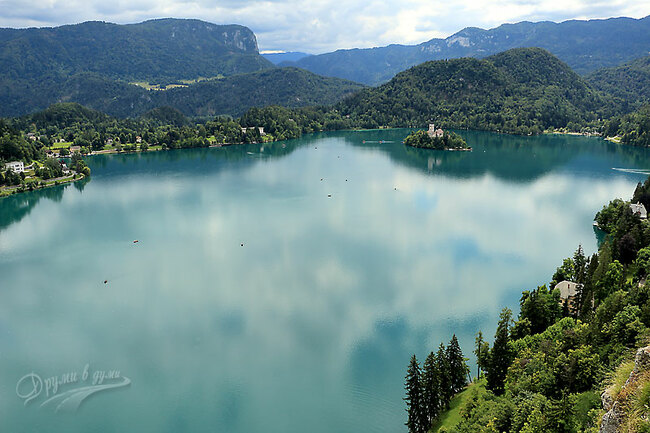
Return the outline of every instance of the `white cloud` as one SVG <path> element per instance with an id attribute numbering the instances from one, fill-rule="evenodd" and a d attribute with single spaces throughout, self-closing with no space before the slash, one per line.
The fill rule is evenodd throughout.
<path id="1" fill-rule="evenodd" d="M 97 0 L 0 0 L 0 27 L 53 26 L 91 20 L 101 20 L 120 23 L 138 22 L 146 19 L 166 17 L 197 18 L 220 24 L 235 23 L 249 26 L 258 36 L 260 49 L 267 50 L 305 51 L 315 53 L 345 48 L 381 46 L 393 43 L 410 44 L 422 42 L 435 37 L 446 37 L 468 26 L 491 28 L 506 22 L 603 18 L 614 16 L 628 16 L 639 18 L 650 14 L 650 0 L 633 1 L 627 0 L 594 1 L 578 0 L 458 0 L 451 2 L 420 0 L 386 1 L 374 0 L 349 0 L 345 2 L 335 2 L 331 0 L 251 0 L 247 1 L 177 0 L 115 0 L 111 1 Z"/>

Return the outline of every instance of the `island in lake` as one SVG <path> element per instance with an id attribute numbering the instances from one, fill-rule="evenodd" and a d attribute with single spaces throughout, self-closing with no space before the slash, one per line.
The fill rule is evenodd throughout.
<path id="1" fill-rule="evenodd" d="M 410 134 L 405 138 L 404 143 L 405 145 L 413 147 L 440 150 L 455 150 L 470 151 L 472 150 L 461 136 L 451 131 L 444 131 L 441 129 L 436 129 L 434 124 L 429 124 L 429 128 L 428 131 L 421 130 L 415 131 Z"/>

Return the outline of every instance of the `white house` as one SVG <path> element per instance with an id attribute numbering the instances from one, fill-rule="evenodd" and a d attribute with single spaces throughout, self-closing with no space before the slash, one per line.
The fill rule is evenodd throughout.
<path id="1" fill-rule="evenodd" d="M 13 162 L 5 163 L 5 169 L 10 169 L 15 173 L 20 173 L 24 172 L 24 163 L 21 161 L 11 161 Z"/>
<path id="2" fill-rule="evenodd" d="M 647 217 L 647 211 L 643 204 L 637 203 L 635 204 L 630 204 L 630 210 L 631 208 L 633 214 L 637 215 L 642 219 L 646 219 Z"/>
<path id="3" fill-rule="evenodd" d="M 569 311 L 574 311 L 576 306 L 575 304 L 579 290 L 583 287 L 580 284 L 566 280 L 559 283 L 555 286 L 555 289 L 559 289 L 560 293 L 560 303 L 563 305 L 567 305 Z"/>
<path id="4" fill-rule="evenodd" d="M 244 134 L 248 131 L 246 130 L 251 130 L 257 128 L 261 136 L 267 135 L 266 134 L 264 130 L 264 127 L 242 127 L 241 130 Z"/>

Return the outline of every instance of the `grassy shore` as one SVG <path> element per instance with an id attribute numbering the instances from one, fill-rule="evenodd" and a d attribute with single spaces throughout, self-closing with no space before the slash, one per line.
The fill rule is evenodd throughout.
<path id="1" fill-rule="evenodd" d="M 450 403 L 450 408 L 440 416 L 438 420 L 433 425 L 429 432 L 432 433 L 445 432 L 457 425 L 462 419 L 461 411 L 470 397 L 478 393 L 485 392 L 485 380 L 482 380 L 472 383 L 464 390 L 453 397 Z"/>

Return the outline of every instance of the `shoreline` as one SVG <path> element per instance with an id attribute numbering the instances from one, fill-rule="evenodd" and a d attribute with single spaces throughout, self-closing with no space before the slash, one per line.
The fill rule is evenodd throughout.
<path id="1" fill-rule="evenodd" d="M 85 175 L 78 173 L 79 178 L 72 176 L 46 181 L 45 185 L 32 188 L 24 188 L 24 184 L 16 186 L 8 186 L 0 187 L 0 199 L 6 197 L 24 192 L 33 191 L 54 186 L 62 185 L 85 179 Z M 81 155 L 85 157 L 90 156 L 114 154 L 134 154 L 150 152 L 156 152 L 172 150 L 181 150 L 189 148 L 168 149 L 157 146 L 143 150 L 137 148 L 132 150 L 102 149 Z M 579 136 L 592 138 L 601 138 L 616 144 L 623 144 L 619 137 L 603 137 L 601 134 L 595 133 L 564 132 L 560 131 L 544 131 L 541 135 L 562 135 Z M 400 129 L 414 129 L 409 127 L 383 127 L 385 128 L 367 129 L 349 129 L 325 131 L 320 131 L 314 132 L 358 132 L 381 131 Z M 215 143 L 201 148 L 220 148 L 250 144 L 257 144 L 274 143 L 287 140 L 273 140 L 268 142 L 250 143 Z M 437 149 L 408 145 L 402 142 L 406 146 L 417 149 L 449 151 L 454 152 L 472 152 L 473 148 L 459 148 Z M 475 130 L 470 131 L 487 132 L 517 136 L 517 134 L 502 132 Z M 56 158 L 70 158 L 70 155 L 63 156 L 60 155 Z"/>
<path id="2" fill-rule="evenodd" d="M 85 174 L 76 173 L 70 176 L 42 181 L 46 183 L 41 186 L 37 186 L 33 188 L 25 187 L 24 184 L 9 186 L 0 187 L 0 199 L 12 196 L 12 195 L 44 189 L 56 186 L 66 185 L 86 178 Z"/>

